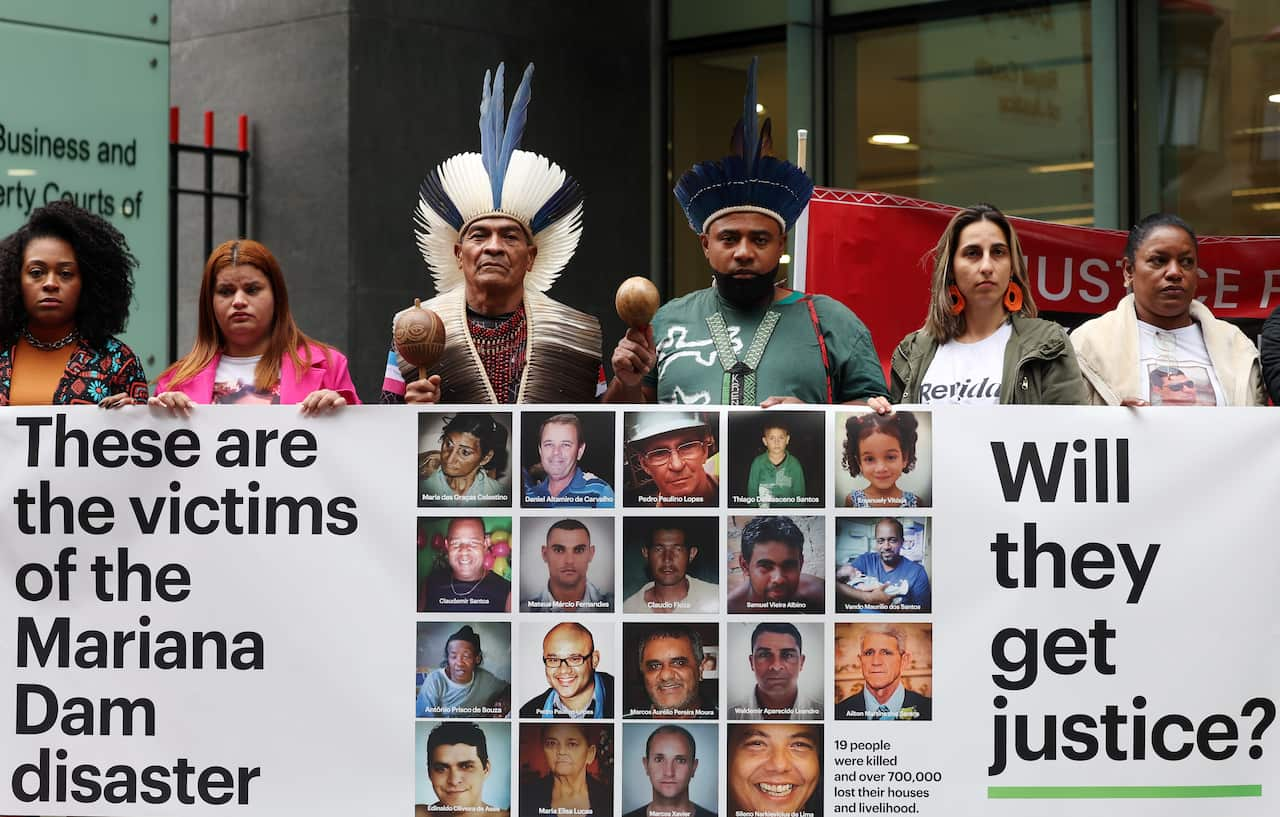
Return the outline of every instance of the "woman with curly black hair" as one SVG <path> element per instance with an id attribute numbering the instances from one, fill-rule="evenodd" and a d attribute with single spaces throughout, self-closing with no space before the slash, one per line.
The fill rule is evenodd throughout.
<path id="1" fill-rule="evenodd" d="M 34 211 L 26 224 L 0 242 L 0 405 L 94 404 L 107 408 L 147 401 L 148 388 L 145 374 L 133 351 L 115 337 L 127 324 L 136 262 L 123 235 L 104 219 L 69 202 L 56 201 Z"/>

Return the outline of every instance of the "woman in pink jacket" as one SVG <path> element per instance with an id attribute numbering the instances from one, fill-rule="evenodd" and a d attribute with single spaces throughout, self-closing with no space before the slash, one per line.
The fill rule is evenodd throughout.
<path id="1" fill-rule="evenodd" d="M 303 414 L 321 413 L 360 402 L 351 381 L 346 358 L 334 348 L 309 338 L 296 325 L 289 309 L 287 290 L 279 263 L 267 248 L 254 240 L 238 239 L 223 243 L 213 251 L 206 264 L 200 289 L 198 327 L 192 350 L 162 373 L 149 403 L 186 415 L 195 404 L 300 404 Z"/>

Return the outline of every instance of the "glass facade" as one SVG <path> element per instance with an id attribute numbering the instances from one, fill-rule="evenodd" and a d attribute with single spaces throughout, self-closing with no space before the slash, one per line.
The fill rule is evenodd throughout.
<path id="1" fill-rule="evenodd" d="M 982 201 L 993 202 L 1010 214 L 1074 224 L 1093 224 L 1093 157 L 1090 19 L 1087 1 L 849 32 L 831 38 L 830 184 L 837 187 L 893 193 L 959 205 Z"/>
<path id="2" fill-rule="evenodd" d="M 1122 228 L 1155 209 L 1178 213 L 1203 234 L 1273 235 L 1280 231 L 1280 0 L 1080 0 L 1026 4 L 981 0 L 926 2 L 839 0 L 753 4 L 750 15 L 736 14 L 734 2 L 710 0 L 697 4 L 696 26 L 684 1 L 669 0 L 668 176 L 673 180 L 695 161 L 723 155 L 742 90 L 748 56 L 761 55 L 761 100 L 770 99 L 778 155 L 787 156 L 785 96 L 813 95 L 816 121 L 791 126 L 811 127 L 809 164 L 819 184 L 890 193 L 958 205 L 987 200 L 1012 214 L 1059 223 Z M 673 199 L 667 199 L 671 218 L 671 295 L 705 285 L 705 264 Z M 811 9 L 810 40 L 796 40 L 797 5 Z M 796 60 L 797 43 L 817 57 Z"/>
<path id="3" fill-rule="evenodd" d="M 1160 207 L 1182 216 L 1200 232 L 1208 234 L 1274 234 L 1280 231 L 1280 0 L 1216 0 L 1212 3 L 1162 3 L 1158 19 L 1159 51 L 1159 94 Z"/>

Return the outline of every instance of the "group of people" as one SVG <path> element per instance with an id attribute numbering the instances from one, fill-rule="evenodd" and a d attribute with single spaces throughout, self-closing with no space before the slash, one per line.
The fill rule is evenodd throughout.
<path id="1" fill-rule="evenodd" d="M 0 405 L 96 405 L 105 408 L 148 403 L 185 415 L 197 404 L 267 403 L 297 404 L 309 415 L 359 401 L 343 355 L 336 349 L 307 337 L 293 321 L 281 265 L 264 245 L 248 239 L 229 240 L 215 249 L 206 263 L 201 282 L 196 336 L 191 351 L 160 374 L 153 390 L 135 353 L 116 337 L 126 327 L 136 262 L 123 235 L 104 219 L 61 199 L 34 211 L 26 224 L 0 242 Z"/>
<path id="2" fill-rule="evenodd" d="M 521 784 L 521 814 L 539 814 L 538 809 L 582 808 L 579 814 L 612 815 L 612 791 L 594 760 L 605 745 L 601 725 L 591 722 L 615 717 L 615 678 L 600 669 L 601 652 L 591 631 L 575 621 L 552 625 L 540 642 L 547 687 L 519 708 L 520 718 L 544 722 L 521 727 L 531 751 L 522 751 L 522 766 L 542 765 L 524 755 L 544 754 L 546 772 Z M 820 812 L 813 802 L 822 748 L 820 725 L 765 722 L 731 726 L 727 769 L 735 811 Z M 711 661 L 698 627 L 677 624 L 642 627 L 628 641 L 626 653 L 635 657 L 646 704 L 617 713 L 622 716 L 686 721 L 716 716 L 714 686 L 703 683 Z M 753 683 L 730 707 L 731 719 L 766 721 L 821 721 L 823 708 L 820 697 L 807 697 L 797 686 L 805 661 L 803 634 L 793 624 L 781 622 L 754 625 L 749 634 L 750 651 L 745 662 Z M 478 667 L 483 657 L 479 637 L 469 624 L 448 635 L 439 667 L 425 676 L 417 702 L 420 716 L 505 717 L 501 702 L 510 699 L 510 686 Z M 483 783 L 490 770 L 487 747 L 479 725 L 457 721 L 434 724 L 428 737 L 426 767 L 439 802 L 419 810 L 482 812 L 499 810 L 482 802 Z M 690 799 L 690 784 L 698 766 L 695 727 L 667 723 L 647 731 L 641 765 L 652 787 L 652 800 L 633 814 L 643 817 L 647 808 L 690 817 L 715 813 Z M 802 786 L 768 810 L 769 798 L 754 790 L 756 772 L 770 780 L 779 773 L 775 757 L 763 772 L 752 759 L 759 742 L 776 743 L 789 754 L 787 775 L 808 769 Z M 446 750 L 455 740 L 471 747 Z M 718 743 L 713 730 L 707 735 L 713 747 Z M 714 780 L 716 762 L 712 759 L 709 772 Z M 796 735 L 804 736 L 798 752 Z"/>
<path id="3" fill-rule="evenodd" d="M 728 804 L 734 814 L 821 814 L 822 797 L 822 725 L 802 724 L 733 724 L 728 727 Z M 614 815 L 612 789 L 591 771 L 601 764 L 603 727 L 569 721 L 533 728 L 529 733 L 537 742 L 538 760 L 551 771 L 528 782 L 522 792 L 521 814 L 536 815 L 563 813 L 608 817 Z M 484 801 L 484 786 L 493 770 L 487 736 L 479 725 L 466 722 L 441 722 L 427 736 L 427 768 L 436 803 L 417 805 L 414 817 L 467 813 L 506 817 L 510 811 Z M 694 801 L 690 790 L 700 768 L 699 740 L 715 742 L 715 734 L 675 724 L 662 724 L 644 736 L 640 767 L 651 794 L 645 803 L 625 813 L 624 817 L 663 815 L 667 817 L 714 817 L 716 810 Z M 703 785 L 703 792 L 714 797 L 715 787 Z"/>
<path id="4" fill-rule="evenodd" d="M 599 770 L 591 771 L 596 752 L 607 744 L 596 721 L 615 717 L 616 678 L 600 669 L 601 652 L 590 629 L 573 621 L 552 625 L 540 642 L 547 687 L 520 707 L 520 718 L 544 723 L 522 727 L 545 754 L 546 772 L 522 786 L 522 813 L 535 814 L 535 808 L 560 809 L 582 797 L 580 814 L 612 814 L 612 795 Z M 821 725 L 786 722 L 822 721 L 822 697 L 808 695 L 799 685 L 806 662 L 805 638 L 798 626 L 783 621 L 741 625 L 749 644 L 744 679 L 728 706 L 728 718 L 758 722 L 731 726 L 726 770 L 735 814 L 767 800 L 751 792 L 749 757 L 759 741 L 795 747 L 797 733 L 809 736 L 800 758 L 775 759 L 770 774 L 796 774 L 812 763 L 818 769 L 822 752 Z M 639 628 L 623 653 L 635 657 L 648 708 L 629 707 L 620 716 L 686 721 L 715 716 L 714 687 L 702 684 L 710 661 L 698 628 L 677 624 Z M 875 624 L 837 632 L 837 653 L 844 639 L 856 645 L 863 686 L 834 704 L 837 720 L 931 720 L 932 699 L 905 686 L 903 676 L 913 661 L 908 633 L 900 626 Z M 447 637 L 440 666 L 424 678 L 418 700 L 418 712 L 441 717 L 506 717 L 511 685 L 479 668 L 483 655 L 478 634 L 467 624 Z M 447 736 L 476 736 L 480 729 L 473 723 L 445 722 L 431 727 L 426 768 L 442 808 L 458 811 L 495 811 L 480 800 L 489 765 L 484 739 L 466 741 L 475 751 L 459 750 L 458 757 L 438 748 Z M 641 762 L 654 791 L 648 809 L 667 807 L 673 814 L 690 815 L 713 813 L 690 800 L 689 783 L 696 769 L 696 743 L 689 728 L 668 723 L 649 732 Z M 783 813 L 814 813 L 812 780 L 807 779 L 786 805 L 765 810 Z M 667 768 L 673 754 L 684 757 L 682 770 Z M 465 757 L 472 766 L 453 769 Z M 815 661 L 822 662 L 822 649 L 816 649 Z M 680 741 L 661 740 L 667 734 Z"/>
<path id="5" fill-rule="evenodd" d="M 770 155 L 770 123 L 757 130 L 754 61 L 732 155 L 693 166 L 674 189 L 711 269 L 713 285 L 662 304 L 649 326 L 629 328 L 610 356 L 614 375 L 606 388 L 599 321 L 546 295 L 572 257 L 582 233 L 582 189 L 555 162 L 519 148 L 525 117 L 504 122 L 503 69 L 485 81 L 481 153 L 459 153 L 431 171 L 422 184 L 414 216 L 418 244 L 438 294 L 426 303 L 446 327 L 444 355 L 426 376 L 392 349 L 385 374 L 382 403 L 653 402 L 747 404 L 862 402 L 886 414 L 894 403 L 1181 405 L 1258 405 L 1280 392 L 1280 312 L 1267 321 L 1263 356 L 1244 334 L 1197 302 L 1197 238 L 1191 227 L 1173 214 L 1149 215 L 1130 231 L 1122 264 L 1128 294 L 1114 309 L 1067 334 L 1058 324 L 1039 319 L 1021 246 L 1009 219 L 984 203 L 958 211 L 936 244 L 929 310 L 923 327 L 902 340 L 893 354 L 888 384 L 866 327 L 843 303 L 787 288 L 776 279 L 788 234 L 809 200 L 814 185 L 802 169 Z M 224 242 L 208 258 L 202 277 L 196 335 L 191 351 L 163 371 L 152 390 L 136 357 L 117 337 L 127 323 L 135 260 L 119 230 L 73 204 L 59 200 L 34 211 L 27 223 L 0 243 L 0 404 L 96 404 L 108 408 L 145 401 L 185 415 L 195 404 L 251 402 L 299 404 L 307 414 L 359 402 L 342 353 L 303 334 L 294 321 L 280 264 L 266 247 L 248 238 Z M 527 106 L 532 71 L 528 66 L 516 94 Z"/>
<path id="6" fill-rule="evenodd" d="M 726 610 L 732 614 L 779 614 L 820 613 L 825 610 L 825 584 L 820 563 L 805 570 L 806 534 L 792 517 L 781 515 L 764 515 L 751 518 L 736 535 L 738 545 L 732 561 L 740 577 L 726 593 Z M 717 613 L 720 609 L 720 592 L 713 566 L 708 580 L 694 575 L 692 567 L 701 550 L 718 551 L 716 520 L 684 517 L 673 519 L 627 519 L 623 528 L 629 547 L 638 548 L 643 574 L 621 606 L 626 613 Z M 545 537 L 537 537 L 537 524 L 527 525 L 526 555 L 538 550 L 545 572 L 526 558 L 525 583 L 517 609 L 527 613 L 586 614 L 615 612 L 611 564 L 602 569 L 603 587 L 591 580 L 596 552 L 590 525 L 576 518 L 548 520 Z M 512 583 L 489 568 L 494 545 L 483 518 L 459 516 L 448 520 L 442 555 L 421 578 L 418 596 L 418 612 L 502 613 L 512 611 Z M 902 544 L 900 521 L 897 547 Z M 699 565 L 716 559 L 706 556 Z"/>
<path id="7" fill-rule="evenodd" d="M 983 203 L 958 211 L 936 244 L 926 323 L 897 344 L 886 379 L 867 328 L 845 304 L 788 288 L 777 279 L 788 236 L 810 199 L 814 184 L 801 168 L 770 155 L 770 124 L 757 122 L 754 61 L 731 156 L 694 165 L 676 184 L 675 194 L 700 242 L 714 282 L 661 306 L 647 326 L 629 328 L 611 353 L 612 379 L 604 375 L 600 321 L 547 295 L 569 263 L 582 236 L 583 191 L 556 163 L 520 148 L 525 115 L 506 117 L 502 66 L 483 88 L 480 151 L 456 154 L 427 174 L 414 215 L 417 243 L 437 291 L 426 303 L 446 328 L 443 356 L 425 373 L 391 349 L 380 402 L 420 404 L 648 402 L 775 406 L 788 403 L 855 403 L 873 409 L 847 423 L 844 466 L 870 483 L 846 497 L 850 507 L 915 507 L 917 498 L 896 483 L 914 465 L 915 422 L 895 404 L 1260 405 L 1280 397 L 1280 309 L 1265 323 L 1262 354 L 1247 337 L 1197 301 L 1197 238 L 1192 228 L 1174 214 L 1148 215 L 1130 230 L 1121 266 L 1128 293 L 1114 309 L 1071 332 L 1040 318 L 1015 227 L 997 208 Z M 305 334 L 293 320 L 282 265 L 262 243 L 240 237 L 217 246 L 203 267 L 193 348 L 150 382 L 135 354 L 116 337 L 126 328 L 136 262 L 122 234 L 102 218 L 62 200 L 37 209 L 20 229 L 0 242 L 0 405 L 149 404 L 184 416 L 202 404 L 297 404 L 306 415 L 360 403 L 342 352 Z M 712 657 L 690 624 L 650 626 L 637 646 L 635 706 L 620 705 L 589 628 L 568 620 L 549 630 L 542 643 L 546 688 L 519 708 L 525 718 L 612 717 L 613 711 L 667 718 L 715 716 L 715 684 L 702 683 Z M 739 811 L 811 812 L 820 781 L 821 727 L 752 723 L 729 728 L 729 801 Z M 726 599 L 731 613 L 786 604 L 801 612 L 826 598 L 822 580 L 804 572 L 803 536 L 788 517 L 757 518 L 743 531 L 738 565 L 745 579 Z M 712 497 L 719 486 L 703 465 L 716 443 L 697 416 L 638 413 L 627 435 L 658 497 Z M 901 683 L 912 658 L 904 634 L 890 627 L 863 631 L 858 653 L 865 686 L 836 705 L 837 718 L 929 719 L 930 700 Z M 540 729 L 548 774 L 521 799 L 549 809 L 609 814 L 613 796 L 585 771 L 596 759 L 600 736 L 573 720 Z M 442 661 L 418 690 L 418 715 L 511 710 L 510 685 L 484 669 L 480 635 L 465 625 L 447 638 Z M 494 494 L 487 471 L 500 466 L 505 433 L 483 414 L 460 414 L 444 427 L 424 495 Z M 421 610 L 459 595 L 458 582 L 483 609 L 511 611 L 511 585 L 484 566 L 491 542 L 481 519 L 459 517 L 448 529 L 445 561 L 422 586 Z M 526 496 L 608 508 L 615 499 L 607 483 L 579 467 L 586 445 L 575 415 L 549 417 L 539 430 L 541 473 L 526 486 Z M 624 610 L 681 611 L 706 609 L 714 589 L 687 572 L 699 549 L 677 529 L 657 527 L 642 551 L 652 579 L 624 601 Z M 757 683 L 734 711 L 811 710 L 794 683 L 804 661 L 801 632 L 792 625 L 761 625 L 752 633 L 749 666 Z M 445 812 L 477 802 L 490 765 L 484 734 L 473 725 L 444 723 L 430 733 L 428 771 Z M 594 549 L 585 525 L 556 524 L 541 551 L 550 579 L 537 605 L 561 611 L 614 602 L 587 580 Z M 887 587 L 910 572 L 918 609 L 929 610 L 927 575 L 901 557 L 902 525 L 877 526 L 877 549 L 840 574 L 839 597 L 847 605 L 891 603 Z M 697 763 L 695 738 L 683 727 L 662 726 L 649 735 L 642 762 L 661 812 L 705 814 L 687 795 Z M 749 475 L 749 494 L 765 501 L 805 496 L 803 472 L 787 451 L 787 428 L 767 425 Z M 776 757 L 784 744 L 794 781 L 778 785 L 751 758 Z M 527 107 L 532 71 L 529 65 L 515 94 Z"/>

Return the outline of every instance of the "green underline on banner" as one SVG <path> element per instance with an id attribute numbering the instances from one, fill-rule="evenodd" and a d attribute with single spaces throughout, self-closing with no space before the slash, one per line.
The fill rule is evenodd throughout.
<path id="1" fill-rule="evenodd" d="M 1191 798 L 1262 797 L 1262 785 L 1152 786 L 988 786 L 988 799 L 1156 799 Z"/>

